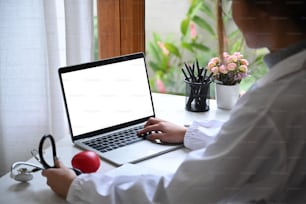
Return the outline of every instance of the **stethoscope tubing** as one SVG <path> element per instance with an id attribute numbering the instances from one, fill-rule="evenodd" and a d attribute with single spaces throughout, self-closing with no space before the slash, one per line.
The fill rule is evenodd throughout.
<path id="1" fill-rule="evenodd" d="M 44 135 L 41 139 L 39 145 L 39 150 L 38 150 L 39 152 L 40 162 L 43 166 L 46 169 L 51 168 L 55 168 L 55 163 L 54 166 L 50 166 L 45 160 L 43 154 L 43 148 L 45 140 L 48 139 L 50 140 L 51 144 L 53 159 L 54 163 L 57 158 L 57 156 L 55 142 L 54 137 L 53 139 L 52 135 Z"/>

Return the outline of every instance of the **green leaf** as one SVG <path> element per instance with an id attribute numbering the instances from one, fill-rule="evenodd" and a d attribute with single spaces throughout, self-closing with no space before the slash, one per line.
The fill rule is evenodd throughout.
<path id="1" fill-rule="evenodd" d="M 149 65 L 155 73 L 157 71 L 160 69 L 159 65 L 158 65 L 152 61 L 151 62 L 150 60 Z"/>
<path id="2" fill-rule="evenodd" d="M 181 55 L 178 48 L 172 43 L 165 43 L 165 47 L 171 52 L 169 53 L 172 53 L 176 56 L 180 58 L 181 56 Z"/>
<path id="3" fill-rule="evenodd" d="M 210 51 L 210 48 L 202 44 L 196 43 L 195 42 L 190 45 L 202 51 L 206 52 Z"/>
<path id="4" fill-rule="evenodd" d="M 217 18 L 216 17 L 214 13 L 211 11 L 214 10 L 210 8 L 212 7 L 209 7 L 207 3 L 205 3 L 207 4 L 203 3 L 201 8 L 201 12 L 202 10 L 205 14 L 213 19 Z"/>
<path id="5" fill-rule="evenodd" d="M 194 52 L 194 50 L 192 44 L 185 42 L 181 42 L 181 46 L 186 49 L 190 51 L 190 52 Z"/>
<path id="6" fill-rule="evenodd" d="M 197 0 L 192 0 L 190 4 L 189 8 L 186 15 L 189 16 L 193 13 L 194 9 L 195 8 L 197 4 Z"/>
<path id="7" fill-rule="evenodd" d="M 156 60 L 157 61 L 159 61 L 161 59 L 161 55 L 162 53 L 157 45 L 151 42 L 150 44 L 149 42 L 148 51 L 152 56 L 152 58 Z"/>
<path id="8" fill-rule="evenodd" d="M 169 54 L 170 55 L 163 55 L 163 57 L 161 61 L 159 62 L 157 63 L 159 63 L 161 68 L 160 70 L 164 71 L 162 72 L 167 72 L 169 68 L 170 64 L 170 61 L 172 61 L 173 55 Z"/>
<path id="9" fill-rule="evenodd" d="M 210 24 L 200 17 L 198 16 L 194 16 L 192 19 L 195 23 L 205 30 L 209 32 L 211 35 L 215 35 L 215 31 L 214 30 L 210 25 Z"/>
<path id="10" fill-rule="evenodd" d="M 241 38 L 239 38 L 233 42 L 230 50 L 229 51 L 230 53 L 239 52 L 243 52 L 243 50 L 244 40 Z"/>
<path id="11" fill-rule="evenodd" d="M 191 18 L 194 16 L 198 13 L 202 6 L 202 1 L 193 1 L 193 2 L 189 10 L 188 11 L 187 16 L 189 16 Z"/>
<path id="12" fill-rule="evenodd" d="M 166 57 L 162 57 L 164 58 L 160 61 L 156 62 L 151 61 L 150 60 L 149 65 L 155 73 L 155 74 L 159 76 L 160 75 L 161 75 L 165 73 L 167 73 L 168 69 L 168 58 Z"/>
<path id="13" fill-rule="evenodd" d="M 256 56 L 255 60 L 251 62 L 249 62 L 249 67 L 251 67 L 257 64 L 260 64 L 262 62 L 263 56 L 261 55 L 257 56 Z"/>
<path id="14" fill-rule="evenodd" d="M 181 23 L 181 28 L 180 26 L 181 30 L 181 33 L 184 35 L 186 35 L 187 31 L 188 31 L 188 27 L 190 22 L 190 20 L 191 19 L 188 18 L 184 19 Z"/>
<path id="15" fill-rule="evenodd" d="M 228 35 L 228 38 L 233 38 L 242 37 L 238 35 L 242 34 L 241 33 L 238 29 L 233 31 Z"/>

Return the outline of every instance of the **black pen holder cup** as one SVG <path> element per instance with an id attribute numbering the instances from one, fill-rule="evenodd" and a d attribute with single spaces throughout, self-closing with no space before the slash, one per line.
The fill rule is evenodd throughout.
<path id="1" fill-rule="evenodd" d="M 196 112 L 205 112 L 209 110 L 209 99 L 210 87 L 210 83 L 206 83 L 194 82 L 187 80 L 185 80 L 186 88 L 186 105 L 185 107 L 187 111 Z"/>

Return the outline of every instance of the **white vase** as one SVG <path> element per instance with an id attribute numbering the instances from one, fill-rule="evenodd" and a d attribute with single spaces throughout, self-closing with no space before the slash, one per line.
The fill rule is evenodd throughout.
<path id="1" fill-rule="evenodd" d="M 236 103 L 239 98 L 239 90 L 240 92 L 239 86 L 240 88 L 239 83 L 234 85 L 229 85 L 215 84 L 215 93 L 217 105 L 218 108 L 223 109 L 232 109 L 233 107 Z"/>

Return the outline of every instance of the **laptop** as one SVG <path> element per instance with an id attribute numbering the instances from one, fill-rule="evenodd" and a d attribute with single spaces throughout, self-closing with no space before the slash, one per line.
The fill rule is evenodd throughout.
<path id="1" fill-rule="evenodd" d="M 135 54 L 126 55 L 82 64 L 58 68 L 59 75 L 72 142 L 77 146 L 83 149 L 88 150 L 95 151 L 101 158 L 118 166 L 127 163 L 135 163 L 180 148 L 182 145 L 165 145 L 159 144 L 146 140 L 146 136 L 139 137 L 136 133 L 138 130 L 142 129 L 146 121 L 151 117 L 155 117 L 154 109 L 144 54 L 142 53 L 133 53 Z"/>

